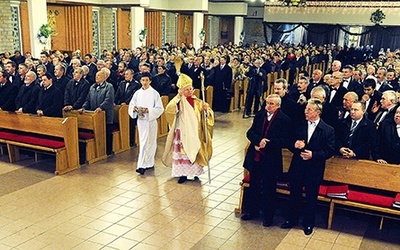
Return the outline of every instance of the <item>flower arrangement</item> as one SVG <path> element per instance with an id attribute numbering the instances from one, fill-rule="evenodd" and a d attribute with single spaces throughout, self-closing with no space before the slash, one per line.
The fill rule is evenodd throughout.
<path id="1" fill-rule="evenodd" d="M 383 21 L 386 17 L 386 16 L 381 9 L 378 9 L 372 13 L 370 19 L 371 22 L 377 25 L 382 23 Z"/>
<path id="2" fill-rule="evenodd" d="M 204 40 L 206 32 L 204 28 L 202 28 L 199 34 L 199 38 L 201 39 L 202 42 Z"/>
<path id="3" fill-rule="evenodd" d="M 142 42 L 146 39 L 147 33 L 147 28 L 143 28 L 145 29 L 140 29 L 139 32 L 139 41 Z"/>
<path id="4" fill-rule="evenodd" d="M 243 42 L 245 38 L 245 34 L 246 35 L 244 30 L 242 30 L 242 32 L 240 34 L 240 41 Z"/>
<path id="5" fill-rule="evenodd" d="M 38 37 L 40 43 L 43 44 L 47 44 L 47 40 L 54 32 L 48 24 L 43 24 L 39 29 L 37 37 Z"/>

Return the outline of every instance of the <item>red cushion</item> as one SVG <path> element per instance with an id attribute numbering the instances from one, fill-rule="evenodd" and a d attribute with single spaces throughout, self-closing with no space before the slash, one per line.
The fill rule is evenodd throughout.
<path id="1" fill-rule="evenodd" d="M 31 133 L 25 133 L 16 131 L 14 132 L 0 131 L 0 138 L 11 141 L 19 142 L 34 145 L 48 147 L 56 149 L 60 148 L 65 147 L 65 144 L 61 138 L 55 138 L 46 136 L 30 134 Z"/>
<path id="2" fill-rule="evenodd" d="M 250 174 L 249 174 L 245 176 L 242 181 L 244 183 L 250 183 Z"/>
<path id="3" fill-rule="evenodd" d="M 348 195 L 348 200 L 354 201 L 362 203 L 380 206 L 385 207 L 392 207 L 392 205 L 394 201 L 394 197 L 390 197 L 374 194 L 363 192 L 351 190 L 349 190 Z"/>
<path id="4" fill-rule="evenodd" d="M 397 193 L 396 198 L 395 196 L 395 201 L 398 202 L 400 202 L 400 193 Z"/>
<path id="5" fill-rule="evenodd" d="M 11 132 L 4 131 L 0 131 L 0 138 L 6 140 L 15 140 L 19 135 L 15 133 Z"/>
<path id="6" fill-rule="evenodd" d="M 65 147 L 65 143 L 61 140 L 55 139 L 42 138 L 37 136 L 21 135 L 16 141 L 34 145 L 42 146 L 56 149 L 60 148 Z"/>
<path id="7" fill-rule="evenodd" d="M 88 139 L 92 139 L 94 138 L 94 134 L 89 132 L 87 132 L 79 131 L 78 134 L 79 139 L 88 140 Z"/>
<path id="8" fill-rule="evenodd" d="M 328 186 L 324 185 L 320 185 L 319 190 L 319 195 L 326 196 L 328 188 Z"/>

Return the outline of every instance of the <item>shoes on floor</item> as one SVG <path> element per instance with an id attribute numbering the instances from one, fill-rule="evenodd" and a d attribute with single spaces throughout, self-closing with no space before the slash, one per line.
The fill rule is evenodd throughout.
<path id="1" fill-rule="evenodd" d="M 243 118 L 250 118 L 250 114 L 247 113 L 243 115 Z"/>
<path id="2" fill-rule="evenodd" d="M 179 176 L 178 183 L 181 184 L 182 184 L 187 181 L 187 177 L 185 176 L 181 176 L 180 178 Z"/>
<path id="3" fill-rule="evenodd" d="M 144 174 L 146 170 L 147 169 L 142 168 L 137 168 L 139 169 L 135 169 L 137 170 L 135 171 L 141 175 L 145 175 Z"/>
<path id="4" fill-rule="evenodd" d="M 313 227 L 309 226 L 305 227 L 304 228 L 304 234 L 307 235 L 311 235 L 313 231 Z"/>
<path id="5" fill-rule="evenodd" d="M 241 216 L 241 220 L 248 221 L 248 220 L 252 220 L 259 217 L 259 215 L 257 215 L 249 213 L 246 213 Z"/>
<path id="6" fill-rule="evenodd" d="M 266 227 L 270 227 L 272 224 L 272 220 L 266 219 L 264 219 L 262 223 L 263 226 Z"/>

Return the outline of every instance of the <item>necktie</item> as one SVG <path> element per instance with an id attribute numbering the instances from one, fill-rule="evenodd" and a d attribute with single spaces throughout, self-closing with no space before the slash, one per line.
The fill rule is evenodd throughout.
<path id="1" fill-rule="evenodd" d="M 223 65 L 221 65 L 220 67 L 221 71 L 223 69 Z"/>
<path id="2" fill-rule="evenodd" d="M 350 129 L 351 133 L 353 132 L 357 125 L 357 122 L 354 120 L 352 124 Z"/>

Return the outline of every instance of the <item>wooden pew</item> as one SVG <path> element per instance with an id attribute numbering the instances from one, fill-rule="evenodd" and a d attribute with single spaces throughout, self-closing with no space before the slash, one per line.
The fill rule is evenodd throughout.
<path id="1" fill-rule="evenodd" d="M 79 168 L 78 135 L 78 122 L 76 118 L 72 117 L 65 118 L 43 117 L 25 114 L 19 114 L 0 111 L 0 128 L 5 129 L 1 131 L 1 137 L 7 146 L 10 162 L 12 163 L 19 160 L 19 149 L 22 147 L 45 152 L 55 153 L 56 159 L 56 165 L 55 174 L 63 174 Z M 49 144 L 58 144 L 56 146 Z"/>
<path id="2" fill-rule="evenodd" d="M 332 157 L 326 161 L 326 166 L 324 174 L 324 181 L 328 181 L 357 186 L 359 187 L 400 193 L 400 168 L 398 165 L 384 164 L 380 164 L 376 162 L 368 160 L 344 159 L 340 157 Z M 367 214 L 376 215 L 381 217 L 380 229 L 382 229 L 384 218 L 400 219 L 400 210 L 397 209 L 373 205 L 337 198 L 332 198 L 319 195 L 317 200 L 329 203 L 328 229 L 331 229 L 334 215 L 335 205 L 340 205 L 341 208 Z M 289 170 L 292 154 L 288 149 L 283 149 L 283 172 L 288 172 Z M 241 181 L 242 190 L 239 202 L 239 207 L 234 212 L 241 213 L 242 208 L 243 194 L 244 188 L 249 187 L 249 182 Z M 277 188 L 277 192 L 283 194 L 290 194 L 288 190 Z M 244 178 L 248 175 L 248 171 L 244 168 Z M 245 153 L 248 145 L 246 146 Z"/>
<path id="3" fill-rule="evenodd" d="M 78 128 L 82 130 L 78 131 L 79 141 L 85 143 L 86 147 L 86 162 L 90 164 L 98 161 L 107 158 L 106 149 L 106 120 L 104 111 L 100 112 L 94 112 L 86 111 L 81 114 L 77 111 L 74 110 L 69 112 L 63 112 L 63 117 L 76 117 L 78 120 Z"/>
<path id="4" fill-rule="evenodd" d="M 116 129 L 113 130 L 113 152 L 116 154 L 126 151 L 130 149 L 130 130 L 128 109 L 129 105 L 117 105 L 115 106 L 114 107 L 114 124 L 116 128 Z"/>
<path id="5" fill-rule="evenodd" d="M 328 160 L 324 175 L 324 180 L 337 182 L 346 184 L 375 189 L 400 193 L 400 169 L 398 165 L 384 164 L 380 164 L 376 162 L 367 160 L 362 160 L 344 159 L 335 157 Z M 390 214 L 400 216 L 400 210 L 396 209 L 361 203 L 348 200 L 336 199 L 331 199 L 328 222 L 328 229 L 331 229 L 335 206 L 337 204 L 342 206 L 355 208 L 357 212 L 366 213 L 372 211 L 380 213 L 385 213 L 378 215 L 381 217 L 380 230 L 382 227 L 384 218 L 394 218 L 385 214 Z"/>
<path id="6" fill-rule="evenodd" d="M 158 138 L 164 136 L 168 134 L 168 124 L 164 112 L 158 119 Z M 169 100 L 168 96 L 161 96 L 161 100 L 163 104 L 164 110 L 166 106 L 167 105 Z M 196 95 L 196 97 L 197 97 L 199 98 L 200 97 Z"/>

